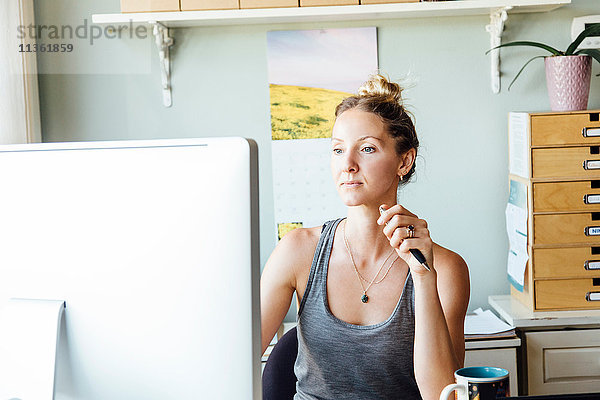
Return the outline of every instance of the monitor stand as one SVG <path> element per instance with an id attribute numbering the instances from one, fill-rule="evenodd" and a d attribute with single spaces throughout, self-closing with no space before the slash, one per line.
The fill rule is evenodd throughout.
<path id="1" fill-rule="evenodd" d="M 0 321 L 0 398 L 14 400 L 27 399 L 52 400 L 54 396 L 55 365 L 61 319 L 66 306 L 65 301 L 61 300 L 10 299 L 3 311 Z"/>

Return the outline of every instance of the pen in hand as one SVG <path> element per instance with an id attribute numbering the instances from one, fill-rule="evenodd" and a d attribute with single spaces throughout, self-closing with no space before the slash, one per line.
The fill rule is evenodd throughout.
<path id="1" fill-rule="evenodd" d="M 427 263 L 426 259 L 422 253 L 419 249 L 409 249 L 410 252 L 424 268 L 428 271 L 430 271 L 430 268 Z M 381 215 L 384 211 L 386 211 L 381 205 L 379 209 Z"/>

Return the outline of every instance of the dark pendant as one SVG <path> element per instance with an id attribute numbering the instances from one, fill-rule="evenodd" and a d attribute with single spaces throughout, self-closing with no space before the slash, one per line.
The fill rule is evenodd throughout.
<path id="1" fill-rule="evenodd" d="M 361 300 L 363 303 L 367 303 L 369 299 L 369 297 L 365 294 L 363 294 L 362 298 L 361 296 Z"/>

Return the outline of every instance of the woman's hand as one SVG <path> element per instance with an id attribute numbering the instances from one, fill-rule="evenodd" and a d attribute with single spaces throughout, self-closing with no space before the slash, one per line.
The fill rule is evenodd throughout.
<path id="1" fill-rule="evenodd" d="M 409 266 L 413 275 L 425 275 L 429 272 L 419 262 L 409 251 L 409 249 L 419 249 L 425 257 L 429 267 L 433 269 L 433 243 L 430 237 L 426 221 L 419 218 L 414 214 L 400 205 L 395 205 L 388 209 L 387 205 L 383 204 L 380 208 L 385 210 L 377 221 L 378 225 L 385 225 L 383 231 L 385 235 L 389 240 L 391 246 L 395 249 L 397 253 Z M 409 235 L 409 225 L 414 226 L 412 239 Z"/>

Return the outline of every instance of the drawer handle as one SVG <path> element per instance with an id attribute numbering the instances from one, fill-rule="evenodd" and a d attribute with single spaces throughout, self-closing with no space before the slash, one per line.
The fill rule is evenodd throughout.
<path id="1" fill-rule="evenodd" d="M 589 128 L 585 127 L 582 129 L 582 133 L 583 137 L 596 137 L 600 136 L 600 128 Z"/>
<path id="2" fill-rule="evenodd" d="M 600 194 L 586 194 L 585 196 L 584 194 L 583 200 L 584 204 L 600 204 Z"/>
<path id="3" fill-rule="evenodd" d="M 585 227 L 584 232 L 586 236 L 600 236 L 600 226 L 587 226 L 589 227 Z"/>
<path id="4" fill-rule="evenodd" d="M 584 263 L 584 269 L 587 270 L 600 270 L 600 261 L 598 261 L 586 260 Z"/>
<path id="5" fill-rule="evenodd" d="M 586 170 L 595 170 L 600 169 L 600 160 L 584 160 L 583 163 L 583 168 Z"/>
<path id="6" fill-rule="evenodd" d="M 586 295 L 586 301 L 590 302 L 593 301 L 600 301 L 600 292 L 588 292 Z"/>

